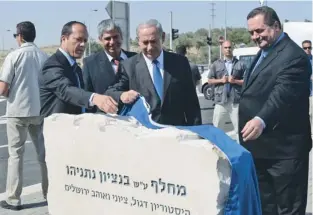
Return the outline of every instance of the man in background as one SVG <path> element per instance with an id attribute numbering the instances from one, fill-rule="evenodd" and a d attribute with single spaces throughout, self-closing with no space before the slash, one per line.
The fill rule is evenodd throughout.
<path id="1" fill-rule="evenodd" d="M 225 58 L 216 60 L 212 65 L 210 71 L 208 75 L 208 83 L 214 85 L 214 102 L 215 104 L 213 114 L 213 124 L 215 127 L 222 128 L 224 120 L 228 113 L 234 128 L 234 133 L 231 138 L 238 140 L 238 107 L 243 80 L 244 75 L 246 68 L 243 62 L 239 61 L 236 57 L 233 56 L 232 47 L 232 43 L 227 40 L 222 43 L 222 51 Z"/>
<path id="2" fill-rule="evenodd" d="M 87 91 L 94 92 L 100 94 L 104 94 L 108 87 L 114 84 L 116 79 L 116 73 L 118 68 L 119 62 L 128 58 L 136 54 L 137 53 L 125 51 L 121 48 L 123 40 L 121 28 L 111 19 L 101 21 L 98 25 L 98 38 L 100 42 L 103 47 L 103 51 L 101 51 L 84 59 L 83 65 L 83 69 L 84 89 Z M 92 112 L 96 111 L 95 107 Z"/>
<path id="3" fill-rule="evenodd" d="M 193 78 L 193 82 L 195 86 L 196 87 L 199 83 L 201 79 L 201 75 L 199 71 L 198 66 L 189 61 L 190 66 Z M 184 45 L 180 45 L 176 47 L 176 53 L 181 55 L 185 57 L 186 57 L 187 51 L 186 46 Z"/>
<path id="4" fill-rule="evenodd" d="M 82 57 L 87 43 L 88 33 L 86 27 L 82 22 L 72 21 L 65 24 L 62 29 L 61 36 L 61 46 L 45 63 L 39 77 L 41 104 L 41 114 L 46 117 L 54 113 L 81 114 L 95 105 L 104 112 L 109 113 L 115 113 L 117 110 L 117 104 L 111 97 L 84 90 L 84 83 L 81 69 L 77 64 L 76 60 Z"/>
<path id="5" fill-rule="evenodd" d="M 312 65 L 312 42 L 309 40 L 304 40 L 302 43 L 302 47 L 305 52 L 307 55 L 311 63 L 311 67 Z M 313 77 L 311 74 L 310 81 L 310 98 L 309 96 L 310 106 L 309 112 L 310 116 L 311 128 L 311 134 L 313 134 L 312 118 L 313 118 L 312 112 L 313 107 L 312 90 L 312 83 Z"/>
<path id="6" fill-rule="evenodd" d="M 42 125 L 43 119 L 40 115 L 40 101 L 38 81 L 38 76 L 44 63 L 48 57 L 45 53 L 40 50 L 34 43 L 36 36 L 36 30 L 34 24 L 28 21 L 17 24 L 14 36 L 18 44 L 19 48 L 9 54 L 6 58 L 1 69 L 0 76 L 0 95 L 7 97 L 7 101 L 6 116 L 8 117 L 7 124 L 8 150 L 9 154 L 6 190 L 7 199 L 0 202 L 0 206 L 5 209 L 18 210 L 22 210 L 21 200 L 21 196 L 23 185 L 23 159 L 26 141 L 28 132 L 36 150 L 38 161 L 40 165 L 42 180 L 42 187 L 43 197 L 46 198 L 48 187 L 47 167 L 45 160 L 45 152 L 44 141 L 42 133 Z"/>

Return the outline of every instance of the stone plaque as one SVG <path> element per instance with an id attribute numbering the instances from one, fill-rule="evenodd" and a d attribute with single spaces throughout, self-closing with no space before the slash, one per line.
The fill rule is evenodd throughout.
<path id="1" fill-rule="evenodd" d="M 222 214 L 228 195 L 231 173 L 231 168 L 229 162 L 221 151 L 213 146 L 209 141 L 201 139 L 196 135 L 188 131 L 179 130 L 172 127 L 155 130 L 148 129 L 138 123 L 134 118 L 117 116 L 113 117 L 104 115 L 86 114 L 76 116 L 63 114 L 56 114 L 45 119 L 44 130 L 49 181 L 48 206 L 50 214 L 55 215 L 83 214 L 94 215 L 104 214 L 109 215 L 151 215 L 155 214 L 196 215 L 209 215 Z"/>

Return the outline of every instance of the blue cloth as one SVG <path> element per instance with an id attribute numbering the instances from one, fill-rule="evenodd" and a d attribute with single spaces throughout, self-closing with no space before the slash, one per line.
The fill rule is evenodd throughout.
<path id="1" fill-rule="evenodd" d="M 153 62 L 153 82 L 156 90 L 161 100 L 162 100 L 163 96 L 163 80 L 160 69 L 158 66 L 158 62 L 159 61 L 155 60 Z"/>
<path id="2" fill-rule="evenodd" d="M 200 125 L 198 126 L 177 126 L 177 128 L 191 131 L 208 140 L 217 146 L 227 157 L 230 162 L 232 170 L 231 177 L 231 181 L 228 199 L 225 206 L 224 215 L 261 215 L 261 204 L 259 194 L 258 183 L 254 164 L 252 156 L 249 152 L 226 135 L 225 132 L 215 127 L 208 125 Z M 132 105 L 125 105 L 120 114 L 124 116 L 133 116 L 143 125 L 151 129 L 162 129 L 162 127 L 151 121 L 149 117 L 148 106 L 143 97 L 141 97 Z"/>

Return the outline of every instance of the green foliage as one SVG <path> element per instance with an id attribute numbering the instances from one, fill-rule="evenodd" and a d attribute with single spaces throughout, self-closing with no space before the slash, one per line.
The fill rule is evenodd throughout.
<path id="1" fill-rule="evenodd" d="M 195 32 L 188 32 L 180 34 L 178 38 L 173 41 L 173 46 L 172 48 L 175 52 L 175 47 L 179 45 L 184 45 L 188 47 L 188 52 L 187 56 L 189 59 L 191 61 L 198 64 L 204 64 L 208 63 L 208 47 L 207 42 L 208 30 L 204 28 L 200 28 Z M 227 30 L 227 39 L 233 43 L 233 47 L 235 48 L 244 43 L 247 47 L 254 46 L 254 43 L 251 41 L 250 36 L 246 28 L 233 28 L 229 27 Z M 224 36 L 224 29 L 214 28 L 216 29 L 211 30 L 212 43 L 211 50 L 211 60 L 212 62 L 218 59 L 220 55 L 220 51 L 218 39 L 220 36 Z M 133 39 L 130 39 L 131 50 L 135 50 L 138 49 L 138 39 L 137 38 Z M 167 33 L 163 45 L 165 49 L 170 49 L 170 35 Z M 93 45 L 92 50 L 93 52 Z"/>
<path id="2" fill-rule="evenodd" d="M 98 42 L 97 42 L 93 39 L 92 39 L 89 41 L 90 43 L 91 54 L 96 53 L 104 49 L 103 48 Z M 87 43 L 86 52 L 89 53 L 89 43 Z"/>

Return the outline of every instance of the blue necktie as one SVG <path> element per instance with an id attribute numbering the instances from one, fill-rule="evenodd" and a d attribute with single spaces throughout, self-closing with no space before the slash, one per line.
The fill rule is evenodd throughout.
<path id="1" fill-rule="evenodd" d="M 253 73 L 257 67 L 263 60 L 265 58 L 265 54 L 262 52 L 255 66 L 254 67 L 254 68 L 251 74 L 253 74 Z"/>
<path id="2" fill-rule="evenodd" d="M 163 80 L 160 69 L 159 70 L 158 63 L 160 63 L 156 60 L 153 60 L 153 80 L 155 88 L 161 100 L 162 100 L 163 96 Z"/>
<path id="3" fill-rule="evenodd" d="M 78 87 L 81 88 L 81 85 L 78 73 L 77 74 L 77 70 L 78 66 L 76 62 L 75 63 L 73 66 L 75 68 L 73 69 L 76 79 L 77 79 Z M 82 113 L 85 113 L 86 112 L 85 108 L 82 108 Z"/>

